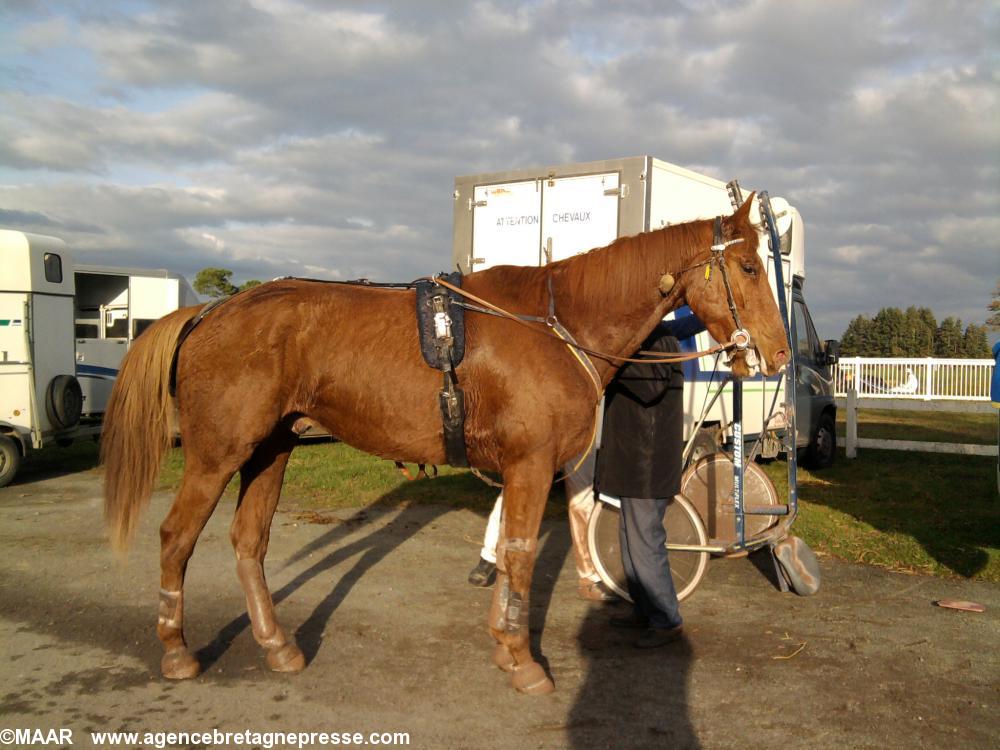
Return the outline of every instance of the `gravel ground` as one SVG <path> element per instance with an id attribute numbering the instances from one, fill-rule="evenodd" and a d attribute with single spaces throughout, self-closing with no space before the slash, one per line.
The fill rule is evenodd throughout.
<path id="1" fill-rule="evenodd" d="M 553 695 L 533 698 L 515 694 L 506 676 L 491 666 L 485 619 L 490 593 L 465 584 L 485 518 L 441 505 L 331 514 L 321 525 L 278 512 L 266 568 L 282 624 L 296 636 L 310 663 L 301 675 L 271 674 L 251 636 L 228 536 L 232 505 L 221 505 L 203 535 L 189 567 L 186 598 L 188 640 L 204 667 L 200 678 L 179 683 L 161 680 L 155 624 L 158 577 L 157 527 L 171 499 L 156 495 L 127 563 L 116 560 L 104 540 L 99 482 L 93 472 L 35 479 L 0 490 L 0 647 L 6 663 L 0 697 L 0 729 L 71 729 L 73 746 L 91 747 L 90 731 L 239 732 L 406 732 L 413 748 L 674 748 L 701 747 L 920 748 L 1000 746 L 998 653 L 1000 585 L 910 576 L 823 559 L 823 588 L 811 599 L 780 593 L 751 560 L 714 560 L 699 590 L 683 605 L 687 638 L 655 652 L 640 652 L 606 621 L 615 608 L 578 601 L 566 522 L 545 524 L 532 599 L 533 638 L 558 687 Z M 940 609 L 931 602 L 945 597 L 981 601 L 988 611 L 977 614 Z M 179 747 L 223 745 L 181 741 Z"/>

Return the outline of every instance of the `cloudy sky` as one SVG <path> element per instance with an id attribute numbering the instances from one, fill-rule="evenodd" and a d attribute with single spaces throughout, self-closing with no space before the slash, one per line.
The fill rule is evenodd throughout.
<path id="1" fill-rule="evenodd" d="M 1000 273 L 1000 23 L 996 3 L 955 0 L 928 2 L 746 0 L 473 2 L 256 0 L 65 2 L 1 1 L 0 6 L 0 226 L 61 236 L 88 262 L 171 268 L 190 277 L 205 265 L 231 268 L 237 281 L 285 275 L 403 281 L 450 266 L 453 179 L 456 175 L 646 154 L 784 196 L 800 209 L 807 226 L 807 296 L 822 337 L 838 337 L 851 317 L 890 305 L 928 304 L 937 314 L 981 323 Z"/>

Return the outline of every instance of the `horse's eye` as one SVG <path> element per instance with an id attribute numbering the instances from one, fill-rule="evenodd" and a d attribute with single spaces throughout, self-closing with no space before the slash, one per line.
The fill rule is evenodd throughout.
<path id="1" fill-rule="evenodd" d="M 753 277 L 757 275 L 757 271 L 756 266 L 751 263 L 745 262 L 741 263 L 741 267 L 744 273 Z"/>

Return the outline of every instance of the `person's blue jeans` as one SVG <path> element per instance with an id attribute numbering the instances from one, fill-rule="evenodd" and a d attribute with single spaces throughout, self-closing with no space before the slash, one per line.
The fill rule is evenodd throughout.
<path id="1" fill-rule="evenodd" d="M 666 547 L 666 532 L 663 525 L 663 519 L 669 502 L 668 498 L 635 498 L 621 497 L 621 520 L 619 531 L 621 553 L 630 595 L 633 600 L 636 614 L 646 618 L 652 628 L 674 628 L 682 623 L 676 591 L 671 575 Z"/>

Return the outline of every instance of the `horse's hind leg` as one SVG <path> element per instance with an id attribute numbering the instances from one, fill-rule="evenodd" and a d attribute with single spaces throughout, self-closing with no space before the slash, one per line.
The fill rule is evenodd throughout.
<path id="1" fill-rule="evenodd" d="M 161 673 L 169 679 L 183 679 L 195 677 L 200 669 L 198 661 L 188 650 L 183 633 L 183 586 L 186 567 L 198 538 L 232 475 L 232 471 L 207 472 L 197 466 L 197 458 L 189 455 L 180 490 L 167 516 L 160 527 L 161 547 L 161 579 L 157 633 L 165 652 L 161 662 Z"/>
<path id="2" fill-rule="evenodd" d="M 550 693 L 555 687 L 542 667 L 531 656 L 529 638 L 529 596 L 537 549 L 537 538 L 545 503 L 551 484 L 552 468 L 546 465 L 532 466 L 522 465 L 504 473 L 504 516 L 498 560 L 499 570 L 488 621 L 491 632 L 498 642 L 494 655 L 494 663 L 502 669 L 512 673 L 512 684 L 518 691 L 530 694 Z"/>
<path id="3" fill-rule="evenodd" d="M 280 428 L 261 444 L 241 470 L 241 486 L 239 503 L 231 529 L 231 538 L 237 557 L 237 573 L 245 593 L 254 636 L 258 643 L 266 649 L 268 666 L 274 671 L 299 672 L 305 667 L 304 655 L 294 642 L 290 639 L 277 621 L 271 596 L 265 580 L 263 564 L 267 549 L 271 522 L 279 499 L 281 486 L 288 459 L 296 441 L 295 435 Z"/>

